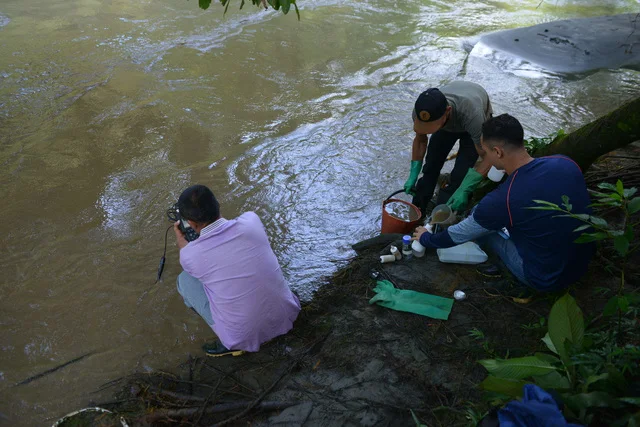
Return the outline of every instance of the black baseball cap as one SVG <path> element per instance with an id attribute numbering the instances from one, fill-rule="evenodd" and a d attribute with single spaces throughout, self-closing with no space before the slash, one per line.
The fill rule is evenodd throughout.
<path id="1" fill-rule="evenodd" d="M 434 121 L 442 117 L 446 111 L 448 104 L 448 102 L 444 94 L 437 88 L 430 88 L 420 94 L 415 103 L 413 114 L 413 119 L 417 119 L 424 122 L 429 122 Z"/>

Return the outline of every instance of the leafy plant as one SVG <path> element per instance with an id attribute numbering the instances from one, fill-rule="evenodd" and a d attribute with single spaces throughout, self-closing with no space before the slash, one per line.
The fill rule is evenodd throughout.
<path id="1" fill-rule="evenodd" d="M 469 331 L 468 336 L 469 336 L 476 340 L 483 340 L 485 339 L 485 335 L 483 331 L 475 327 L 470 330 Z"/>
<path id="2" fill-rule="evenodd" d="M 265 10 L 268 9 L 267 3 L 275 10 L 281 10 L 286 15 L 290 10 L 292 5 L 293 6 L 299 21 L 300 15 L 296 0 L 251 0 L 251 2 L 254 6 L 263 7 Z M 199 0 L 199 7 L 205 10 L 210 7 L 212 0 Z M 224 14 L 226 14 L 232 0 L 219 0 L 224 8 Z M 245 0 L 241 0 L 239 9 L 241 10 L 245 4 Z"/>
<path id="3" fill-rule="evenodd" d="M 520 327 L 525 330 L 530 330 L 528 331 L 542 329 L 544 328 L 546 323 L 546 318 L 542 317 L 537 321 L 539 322 L 531 322 L 527 324 L 521 324 Z"/>
<path id="4" fill-rule="evenodd" d="M 483 331 L 475 327 L 468 331 L 468 336 L 476 340 L 477 341 L 481 341 L 483 350 L 488 354 L 495 357 L 495 353 L 493 348 L 490 344 Z"/>
<path id="5" fill-rule="evenodd" d="M 600 183 L 598 187 L 601 191 L 591 191 L 592 195 L 596 198 L 596 202 L 590 206 L 595 207 L 603 207 L 620 211 L 623 217 L 621 223 L 616 225 L 611 224 L 601 217 L 585 214 L 579 214 L 572 212 L 572 206 L 567 196 L 562 197 L 562 207 L 554 203 L 541 200 L 533 200 L 540 205 L 529 209 L 555 211 L 561 213 L 560 217 L 570 217 L 585 223 L 577 228 L 573 232 L 584 232 L 574 241 L 578 243 L 587 243 L 597 241 L 611 241 L 616 252 L 623 262 L 620 271 L 620 283 L 617 294 L 610 299 L 605 307 L 603 314 L 608 317 L 617 313 L 619 321 L 623 314 L 628 311 L 631 297 L 636 299 L 637 295 L 625 295 L 625 271 L 628 257 L 639 248 L 640 244 L 633 244 L 634 234 L 634 229 L 640 222 L 632 223 L 631 216 L 640 211 L 640 197 L 633 197 L 637 192 L 636 188 L 624 188 L 622 181 L 618 180 L 616 185 L 608 183 Z M 617 337 L 622 338 L 620 332 Z"/>
<path id="6" fill-rule="evenodd" d="M 541 148 L 550 144 L 557 138 L 565 135 L 565 131 L 561 129 L 545 137 L 532 137 L 524 141 L 525 147 L 529 153 L 535 153 L 535 151 Z"/>
<path id="7" fill-rule="evenodd" d="M 637 362 L 640 352 L 637 346 L 618 347 L 607 333 L 585 331 L 583 314 L 573 297 L 567 294 L 557 300 L 550 312 L 548 322 L 548 332 L 542 340 L 551 353 L 537 353 L 531 356 L 509 359 L 490 359 L 478 361 L 490 373 L 480 386 L 485 390 L 502 396 L 503 401 L 521 396 L 524 384 L 533 383 L 547 390 L 555 390 L 562 398 L 565 404 L 565 416 L 589 425 L 597 414 L 600 421 L 628 423 L 640 405 L 640 397 L 633 395 L 630 385 L 640 372 Z M 628 326 L 631 333 L 637 333 L 637 318 L 633 317 Z"/>

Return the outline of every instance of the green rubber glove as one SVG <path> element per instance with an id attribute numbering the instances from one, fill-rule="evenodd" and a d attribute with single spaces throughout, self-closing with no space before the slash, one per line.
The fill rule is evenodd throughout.
<path id="1" fill-rule="evenodd" d="M 483 181 L 483 176 L 472 168 L 470 168 L 459 187 L 446 203 L 454 211 L 462 212 L 466 209 L 470 196 L 477 187 Z"/>
<path id="2" fill-rule="evenodd" d="M 415 195 L 413 189 L 416 183 L 422 167 L 422 161 L 418 160 L 411 161 L 411 166 L 410 175 L 404 185 L 404 190 L 406 194 Z"/>
<path id="3" fill-rule="evenodd" d="M 381 306 L 395 310 L 413 313 L 437 319 L 447 320 L 453 304 L 453 299 L 436 296 L 409 290 L 400 290 L 395 288 L 392 283 L 387 280 L 377 281 L 377 286 L 373 289 L 376 294 L 369 302 L 371 304 L 376 303 Z"/>

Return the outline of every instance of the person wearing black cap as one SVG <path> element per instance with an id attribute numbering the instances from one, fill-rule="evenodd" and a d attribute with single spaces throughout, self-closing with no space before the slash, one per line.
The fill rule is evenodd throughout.
<path id="1" fill-rule="evenodd" d="M 424 215 L 428 204 L 432 197 L 442 168 L 456 141 L 460 140 L 458 153 L 446 192 L 452 195 L 447 202 L 455 211 L 465 210 L 469 196 L 486 175 L 491 166 L 485 160 L 476 164 L 477 158 L 483 154 L 480 142 L 482 124 L 492 116 L 492 109 L 488 94 L 480 85 L 470 82 L 456 81 L 439 88 L 430 88 L 420 94 L 414 105 L 413 117 L 415 136 L 412 148 L 411 173 L 404 186 L 405 192 L 413 195 L 413 204 L 419 207 Z M 418 180 L 421 168 L 424 175 Z M 447 200 L 439 200 L 440 204 Z"/>

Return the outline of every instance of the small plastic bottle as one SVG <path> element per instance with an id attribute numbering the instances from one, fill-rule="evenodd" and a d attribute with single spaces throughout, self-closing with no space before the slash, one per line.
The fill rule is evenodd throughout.
<path id="1" fill-rule="evenodd" d="M 394 255 L 394 256 L 396 260 L 400 260 L 402 257 L 401 253 L 400 252 L 396 246 L 391 246 L 390 249 L 391 254 Z"/>
<path id="2" fill-rule="evenodd" d="M 381 256 L 380 257 L 380 262 L 384 264 L 385 263 L 395 262 L 396 260 L 396 258 L 392 255 L 383 255 Z"/>
<path id="3" fill-rule="evenodd" d="M 421 244 L 420 244 L 419 240 L 415 240 L 412 244 L 412 253 L 415 257 L 420 258 L 424 256 L 426 248 Z"/>
<path id="4" fill-rule="evenodd" d="M 413 255 L 411 247 L 411 236 L 407 235 L 403 236 L 403 241 L 402 254 L 405 259 L 410 259 Z"/>

